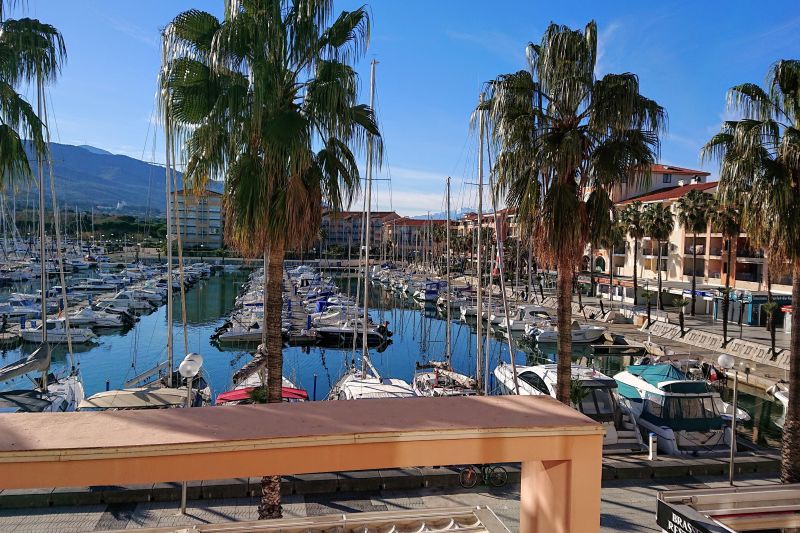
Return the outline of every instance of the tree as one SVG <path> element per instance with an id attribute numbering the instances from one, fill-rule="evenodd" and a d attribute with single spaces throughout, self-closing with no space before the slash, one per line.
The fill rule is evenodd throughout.
<path id="1" fill-rule="evenodd" d="M 488 84 L 488 99 L 478 110 L 487 112 L 491 137 L 490 148 L 498 151 L 492 170 L 496 174 L 497 193 L 505 194 L 507 206 L 516 208 L 522 231 L 534 236 L 538 259 L 557 265 L 558 351 L 557 398 L 564 403 L 569 403 L 571 352 L 571 311 L 572 277 L 589 237 L 589 231 L 597 217 L 609 217 L 611 189 L 625 180 L 647 182 L 659 148 L 659 135 L 665 123 L 665 112 L 656 102 L 640 95 L 638 77 L 630 73 L 606 75 L 598 80 L 595 76 L 597 53 L 597 25 L 591 21 L 582 31 L 554 24 L 549 26 L 539 44 L 530 44 L 526 49 L 531 69 L 499 76 Z M 589 208 L 585 199 L 592 190 L 597 198 L 593 208 Z"/>
<path id="2" fill-rule="evenodd" d="M 792 330 L 790 342 L 789 395 L 784 427 L 781 460 L 781 481 L 793 483 L 800 481 L 800 311 L 800 201 L 800 60 L 779 60 L 769 70 L 766 89 L 752 83 L 738 85 L 729 90 L 728 105 L 742 119 L 723 123 L 721 130 L 703 148 L 703 157 L 720 161 L 720 177 L 719 194 L 724 200 L 741 203 L 744 227 L 751 239 L 765 250 L 771 260 L 783 260 L 789 263 L 792 274 Z"/>
<path id="3" fill-rule="evenodd" d="M 639 201 L 634 201 L 626 206 L 622 212 L 620 217 L 627 230 L 628 235 L 634 240 L 633 255 L 633 275 L 634 305 L 638 305 L 638 268 L 639 245 L 645 235 L 644 228 L 642 221 L 642 203 Z"/>
<path id="4" fill-rule="evenodd" d="M 55 27 L 30 18 L 5 19 L 5 2 L 0 1 L 0 188 L 13 184 L 20 178 L 31 178 L 31 168 L 25 148 L 26 141 L 30 143 L 34 153 L 43 159 L 47 149 L 43 122 L 31 105 L 19 91 L 20 87 L 33 87 L 34 92 L 39 81 L 43 85 L 55 81 L 66 58 L 66 49 L 63 38 Z"/>
<path id="5" fill-rule="evenodd" d="M 708 224 L 708 217 L 710 206 L 710 195 L 697 190 L 692 190 L 677 200 L 676 204 L 678 215 L 678 220 L 685 230 L 692 233 L 692 271 L 691 294 L 691 316 L 695 316 L 696 312 L 697 240 L 697 234 L 706 231 Z"/>
<path id="6" fill-rule="evenodd" d="M 366 50 L 370 26 L 366 7 L 342 13 L 331 23 L 333 0 L 251 0 L 227 4 L 224 21 L 195 9 L 178 14 L 165 31 L 167 63 L 162 74 L 161 101 L 183 142 L 185 165 L 184 179 L 194 188 L 202 188 L 211 178 L 224 178 L 225 240 L 248 257 L 263 256 L 265 269 L 264 334 L 256 358 L 261 368 L 266 366 L 269 403 L 280 402 L 283 359 L 281 327 L 283 262 L 285 249 L 308 249 L 317 237 L 321 221 L 323 200 L 334 213 L 350 202 L 359 189 L 357 156 L 371 135 L 378 143 L 371 155 L 379 163 L 382 148 L 371 108 L 357 103 L 358 77 L 352 65 Z M 264 477 L 258 518 L 281 517 L 279 476 Z"/>
<path id="7" fill-rule="evenodd" d="M 728 205 L 720 204 L 710 211 L 710 218 L 713 230 L 722 234 L 725 243 L 726 255 L 726 272 L 724 290 L 721 290 L 722 296 L 723 332 L 723 347 L 727 345 L 728 341 L 727 329 L 728 323 L 730 302 L 732 257 L 741 228 L 740 228 L 738 208 L 733 205 Z"/>
<path id="8" fill-rule="evenodd" d="M 651 324 L 651 319 L 652 299 L 654 292 L 648 289 L 645 289 L 642 294 L 646 301 L 647 324 L 647 328 L 649 328 Z"/>
<path id="9" fill-rule="evenodd" d="M 685 317 L 684 310 L 686 306 L 693 302 L 691 299 L 681 297 L 673 300 L 673 305 L 678 306 L 679 317 L 679 321 L 681 336 L 682 338 L 685 334 Z"/>
<path id="10" fill-rule="evenodd" d="M 614 249 L 625 244 L 625 238 L 627 227 L 621 220 L 616 219 L 607 232 L 601 240 L 601 245 L 609 251 L 609 301 L 613 310 L 614 269 L 613 263 L 614 257 Z"/>
<path id="11" fill-rule="evenodd" d="M 776 356 L 776 351 L 775 347 L 776 343 L 775 318 L 776 313 L 780 307 L 776 302 L 772 301 L 762 304 L 762 308 L 767 315 L 767 328 L 770 333 L 771 349 L 771 360 L 774 360 Z"/>
<path id="12" fill-rule="evenodd" d="M 656 241 L 658 249 L 657 254 L 657 267 L 656 265 L 658 287 L 657 304 L 659 310 L 663 311 L 662 274 L 662 251 L 663 243 L 668 240 L 674 228 L 674 220 L 671 208 L 662 202 L 649 204 L 645 209 L 642 216 L 642 222 L 646 235 Z"/>

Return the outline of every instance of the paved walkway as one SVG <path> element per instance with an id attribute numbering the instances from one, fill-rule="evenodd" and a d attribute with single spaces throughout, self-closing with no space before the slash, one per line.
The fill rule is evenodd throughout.
<path id="1" fill-rule="evenodd" d="M 190 501 L 188 516 L 177 516 L 178 502 L 100 505 L 80 507 L 57 507 L 40 509 L 0 510 L 0 531 L 12 533 L 97 531 L 216 523 L 256 519 L 256 498 Z M 318 516 L 343 512 L 400 510 L 454 506 L 489 506 L 512 531 L 518 531 L 519 497 L 519 485 L 511 485 L 507 488 L 494 490 L 421 489 L 409 491 L 391 491 L 326 494 L 284 497 L 284 517 Z M 657 493 L 662 490 L 724 486 L 728 482 L 718 477 L 687 477 L 674 480 L 632 480 L 603 482 L 601 532 L 658 532 L 654 517 Z M 759 477 L 749 477 L 737 482 L 742 485 L 767 484 L 776 480 Z"/>

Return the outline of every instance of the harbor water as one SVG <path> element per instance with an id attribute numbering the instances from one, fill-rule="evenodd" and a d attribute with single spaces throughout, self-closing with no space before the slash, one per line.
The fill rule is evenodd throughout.
<path id="1" fill-rule="evenodd" d="M 175 292 L 173 330 L 175 360 L 179 361 L 186 351 L 200 353 L 204 358 L 204 373 L 215 395 L 230 389 L 234 372 L 249 361 L 254 346 L 216 345 L 209 339 L 233 308 L 235 299 L 248 277 L 249 271 L 220 272 L 200 281 L 186 292 L 186 323 L 185 336 L 181 318 L 182 308 L 179 293 Z M 371 349 L 371 360 L 382 376 L 411 380 L 418 362 L 444 359 L 447 322 L 443 314 L 432 305 L 425 306 L 375 285 L 370 288 L 370 308 L 373 321 L 388 321 L 393 335 L 390 344 L 380 349 Z M 107 388 L 122 388 L 127 380 L 166 360 L 166 305 L 143 317 L 129 330 L 104 330 L 93 343 L 75 346 L 75 359 L 88 396 Z M 354 360 L 359 365 L 361 348 L 359 343 L 355 348 L 290 347 L 284 348 L 284 375 L 298 386 L 307 390 L 310 398 L 324 399 L 333 384 Z M 749 412 L 753 420 L 738 426 L 740 435 L 760 446 L 779 446 L 782 431 L 774 423 L 782 414 L 782 407 L 762 392 L 742 386 L 738 404 Z M 456 309 L 451 323 L 452 363 L 457 371 L 472 375 L 477 372 L 475 324 L 462 321 Z M 575 345 L 573 360 L 596 368 L 611 377 L 632 362 L 629 357 L 615 356 L 592 357 L 589 348 Z M 507 341 L 497 331 L 484 343 L 485 365 L 482 370 L 488 377 L 489 390 L 496 390 L 492 371 L 499 361 L 510 362 Z M 537 364 L 555 360 L 555 345 L 534 345 L 514 336 L 514 357 L 517 364 Z M 68 372 L 69 364 L 65 345 L 56 345 L 53 350 L 53 371 L 58 375 Z M 35 345 L 25 344 L 0 353 L 0 367 L 35 349 Z M 356 294 L 356 278 L 342 278 L 337 281 L 344 293 Z M 0 385 L 1 389 L 31 388 L 25 376 Z M 30 290 L 30 285 L 19 284 L 3 288 L 1 296 Z M 730 391 L 722 390 L 722 398 L 729 398 Z"/>

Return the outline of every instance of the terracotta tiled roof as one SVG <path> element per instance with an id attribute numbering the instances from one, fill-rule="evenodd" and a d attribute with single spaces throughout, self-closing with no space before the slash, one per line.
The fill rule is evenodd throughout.
<path id="1" fill-rule="evenodd" d="M 676 175 L 706 176 L 710 176 L 710 173 L 703 171 L 684 168 L 671 165 L 655 164 L 651 166 L 651 173 L 664 173 Z"/>
<path id="2" fill-rule="evenodd" d="M 431 223 L 435 225 L 445 225 L 447 220 L 439 219 L 428 220 L 426 219 L 414 219 L 405 217 L 403 218 L 394 219 L 386 224 L 391 227 L 396 225 L 403 226 L 423 226 L 427 225 Z M 451 225 L 455 223 L 455 221 L 451 221 Z"/>
<path id="3" fill-rule="evenodd" d="M 679 186 L 664 188 L 651 193 L 647 193 L 624 200 L 619 204 L 626 204 L 638 201 L 645 203 L 669 200 L 674 200 L 683 196 L 692 190 L 705 191 L 717 187 L 718 182 L 707 182 L 709 183 L 690 184 Z"/>

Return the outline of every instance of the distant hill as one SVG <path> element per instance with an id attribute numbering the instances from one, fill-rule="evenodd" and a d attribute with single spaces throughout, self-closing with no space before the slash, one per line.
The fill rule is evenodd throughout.
<path id="1" fill-rule="evenodd" d="M 79 146 L 51 143 L 51 148 L 56 189 L 59 204 L 67 208 L 93 209 L 118 213 L 143 215 L 147 213 L 157 215 L 165 211 L 165 171 L 163 166 L 155 165 L 123 155 L 113 154 L 107 151 L 87 145 Z M 16 193 L 17 206 L 36 205 L 23 190 Z M 32 170 L 36 174 L 36 158 L 28 152 Z M 46 203 L 49 204 L 49 190 Z"/>
<path id="2" fill-rule="evenodd" d="M 459 209 L 451 211 L 451 219 L 456 220 L 461 218 L 467 214 L 476 212 L 476 208 L 466 207 Z M 447 220 L 447 212 L 439 212 L 430 214 L 430 219 L 435 220 Z M 409 217 L 413 219 L 426 220 L 429 218 L 427 214 L 426 215 L 422 215 L 411 217 Z"/>

